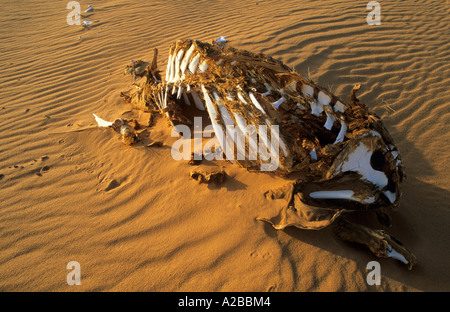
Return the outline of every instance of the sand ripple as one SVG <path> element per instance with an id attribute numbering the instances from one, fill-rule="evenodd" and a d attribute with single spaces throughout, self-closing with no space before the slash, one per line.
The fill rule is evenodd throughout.
<path id="1" fill-rule="evenodd" d="M 1 113 L 0 134 L 0 290 L 90 291 L 354 291 L 449 290 L 448 245 L 450 214 L 449 199 L 449 131 L 450 73 L 449 6 L 442 1 L 425 0 L 413 2 L 382 1 L 382 26 L 367 26 L 365 2 L 348 1 L 285 1 L 191 1 L 139 3 L 134 1 L 120 0 L 111 2 L 94 2 L 94 11 L 81 19 L 94 21 L 90 30 L 66 25 L 66 3 L 1 2 L 0 37 L 3 45 L 0 53 Z M 150 59 L 154 46 L 160 50 L 160 65 L 164 70 L 169 43 L 184 37 L 210 41 L 224 34 L 235 47 L 267 53 L 346 100 L 354 84 L 361 83 L 360 98 L 384 119 L 402 154 L 408 174 L 400 210 L 394 214 L 392 232 L 415 253 L 421 264 L 415 272 L 409 272 L 391 260 L 382 261 L 383 284 L 375 288 L 365 283 L 365 266 L 373 257 L 363 249 L 337 241 L 329 230 L 314 232 L 293 230 L 277 232 L 254 219 L 279 204 L 267 201 L 261 194 L 269 188 L 285 184 L 285 180 L 265 174 L 248 173 L 233 165 L 222 163 L 231 177 L 223 187 L 207 187 L 189 179 L 189 165 L 171 160 L 169 148 L 124 147 L 115 134 L 107 129 L 84 129 L 94 125 L 93 112 L 106 119 L 114 119 L 129 110 L 119 97 L 120 92 L 128 88 L 130 80 L 122 74 L 125 65 L 133 59 Z M 82 287 L 66 285 L 66 263 L 78 260 L 82 269 Z M 150 137 L 170 145 L 173 140 L 163 120 L 150 130 Z M 132 112 L 143 123 L 149 115 Z"/>

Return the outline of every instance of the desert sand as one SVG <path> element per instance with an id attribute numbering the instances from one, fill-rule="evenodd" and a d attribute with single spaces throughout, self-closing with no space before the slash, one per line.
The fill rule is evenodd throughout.
<path id="1" fill-rule="evenodd" d="M 450 13 L 448 1 L 381 1 L 381 25 L 369 26 L 366 21 L 368 1 L 150 1 L 79 1 L 82 12 L 81 21 L 93 21 L 89 29 L 67 23 L 67 1 L 0 1 L 0 87 L 0 291 L 212 291 L 450 291 L 450 172 L 449 168 L 450 124 Z M 264 192 L 293 180 L 268 173 L 253 173 L 225 161 L 204 162 L 201 168 L 223 168 L 230 177 L 221 186 L 200 184 L 189 177 L 190 166 L 184 161 L 173 161 L 169 148 L 176 139 L 164 119 L 158 119 L 153 127 L 144 130 L 145 140 L 131 147 L 125 146 L 115 132 L 105 128 L 97 128 L 92 112 L 105 119 L 135 118 L 144 125 L 150 115 L 132 109 L 119 95 L 131 87 L 131 79 L 122 73 L 131 60 L 151 60 L 155 46 L 159 51 L 158 68 L 165 69 L 169 45 L 178 39 L 189 38 L 210 42 L 224 35 L 233 47 L 269 54 L 347 101 L 354 84 L 362 84 L 358 97 L 381 117 L 400 150 L 407 173 L 400 208 L 392 214 L 393 227 L 388 230 L 416 255 L 419 264 L 411 271 L 394 259 L 378 259 L 365 248 L 339 240 L 330 229 L 308 231 L 292 228 L 280 232 L 255 219 L 283 204 L 264 198 Z M 379 261 L 381 268 L 381 285 L 367 285 L 366 264 L 373 260 Z M 69 286 L 66 281 L 69 261 L 77 261 L 81 268 L 81 285 Z M 150 141 L 163 141 L 164 147 L 146 147 Z M 94 11 L 84 13 L 90 3 Z"/>

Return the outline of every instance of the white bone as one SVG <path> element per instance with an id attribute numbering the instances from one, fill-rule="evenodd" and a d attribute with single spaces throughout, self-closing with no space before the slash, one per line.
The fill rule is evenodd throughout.
<path id="1" fill-rule="evenodd" d="M 191 92 L 191 85 L 187 85 L 187 87 L 186 92 L 189 93 Z"/>
<path id="2" fill-rule="evenodd" d="M 335 117 L 327 112 L 326 111 L 327 118 L 325 123 L 324 126 L 327 130 L 331 130 L 336 119 L 335 118 Z"/>
<path id="3" fill-rule="evenodd" d="M 218 92 L 213 92 L 214 98 L 220 111 L 220 114 L 224 123 L 226 127 L 227 137 L 227 145 L 226 147 L 228 150 L 227 154 L 230 153 L 234 154 L 234 145 L 236 142 L 237 150 L 237 160 L 245 160 L 245 138 L 242 133 L 239 127 L 234 127 L 235 124 L 227 109 L 223 104 L 220 98 L 217 93 Z M 237 136 L 237 141 L 235 141 L 235 131 Z"/>
<path id="4" fill-rule="evenodd" d="M 243 134 L 243 135 L 247 137 L 249 145 L 249 159 L 252 160 L 257 160 L 258 147 L 256 141 L 255 142 L 256 137 L 256 133 L 254 138 L 253 133 L 250 133 L 249 129 L 246 124 L 244 118 L 240 115 L 238 113 L 234 112 L 234 116 L 236 121 L 236 123 Z"/>
<path id="5" fill-rule="evenodd" d="M 308 195 L 312 198 L 317 199 L 343 199 L 348 200 L 355 201 L 367 204 L 372 203 L 376 200 L 374 196 L 367 198 L 362 199 L 362 200 L 356 197 L 354 197 L 354 192 L 351 190 L 337 190 L 335 191 L 320 191 L 312 192 Z"/>
<path id="6" fill-rule="evenodd" d="M 230 115 L 229 114 L 226 108 L 222 103 L 217 93 L 213 92 L 214 97 L 221 117 L 225 126 L 226 131 L 224 131 L 228 134 L 224 139 L 225 142 L 226 140 L 226 145 L 221 147 L 223 147 L 225 151 L 226 156 L 227 155 L 233 155 L 234 157 L 234 136 L 230 127 L 234 127 L 234 122 Z M 246 158 L 241 156 L 239 159 L 241 160 Z"/>
<path id="7" fill-rule="evenodd" d="M 130 127 L 127 125 L 125 125 L 121 127 L 120 130 L 120 134 L 123 135 L 130 133 Z"/>
<path id="8" fill-rule="evenodd" d="M 331 99 L 327 94 L 322 91 L 320 91 L 318 95 L 318 100 L 321 105 L 328 105 L 330 103 Z"/>
<path id="9" fill-rule="evenodd" d="M 174 54 L 171 59 L 170 66 L 170 68 L 169 81 L 168 81 L 169 83 L 173 81 L 176 74 L 175 71 L 176 55 Z"/>
<path id="10" fill-rule="evenodd" d="M 171 125 L 179 135 L 181 135 L 175 127 L 175 126 L 170 116 L 169 112 L 166 112 L 165 114 Z"/>
<path id="11" fill-rule="evenodd" d="M 390 191 L 385 191 L 383 192 L 386 197 L 388 198 L 391 203 L 394 203 L 396 199 L 396 194 Z"/>
<path id="12" fill-rule="evenodd" d="M 206 105 L 206 108 L 210 117 L 211 121 L 211 122 L 216 123 L 217 111 L 216 111 L 211 99 L 204 85 L 201 85 L 201 87 L 204 97 Z M 196 91 L 192 91 L 193 93 Z"/>
<path id="13" fill-rule="evenodd" d="M 216 41 L 216 43 L 226 43 L 227 41 L 225 38 L 225 36 L 220 36 Z"/>
<path id="14" fill-rule="evenodd" d="M 337 137 L 334 143 L 332 144 L 336 144 L 343 141 L 345 137 L 345 135 L 347 131 L 347 127 L 346 123 L 342 120 L 339 122 L 341 123 L 341 127 Z"/>
<path id="15" fill-rule="evenodd" d="M 207 64 L 206 60 L 204 61 L 200 64 L 198 68 L 200 73 L 204 73 L 208 68 L 208 64 Z"/>
<path id="16" fill-rule="evenodd" d="M 230 155 L 225 148 L 225 136 L 222 127 L 216 122 L 217 113 L 211 100 L 211 99 L 208 94 L 206 89 L 203 85 L 201 86 L 205 101 L 206 105 L 206 108 L 210 117 L 211 123 L 213 127 L 216 136 L 228 160 L 230 160 L 234 159 L 234 154 Z"/>
<path id="17" fill-rule="evenodd" d="M 189 64 L 188 68 L 190 73 L 194 75 L 197 68 L 199 62 L 200 54 L 198 53 L 192 60 Z"/>
<path id="18" fill-rule="evenodd" d="M 280 138 L 281 139 L 277 141 L 279 141 L 279 144 L 285 156 L 288 156 L 288 151 L 286 146 L 283 140 Z"/>
<path id="19" fill-rule="evenodd" d="M 255 107 L 259 109 L 263 114 L 266 114 L 264 110 L 252 92 L 249 92 L 249 95 L 251 100 Z"/>
<path id="20" fill-rule="evenodd" d="M 182 93 L 183 89 L 183 86 L 180 85 L 178 89 L 177 98 L 178 99 L 182 98 L 180 97 L 182 96 L 180 95 L 185 93 Z"/>
<path id="21" fill-rule="evenodd" d="M 172 60 L 173 56 L 171 55 L 169 55 L 168 60 L 166 71 L 166 82 L 169 82 L 169 79 L 171 74 L 170 70 L 171 72 L 171 68 Z"/>
<path id="22" fill-rule="evenodd" d="M 288 151 L 284 142 L 280 137 L 276 138 L 277 137 L 272 137 L 271 139 L 276 141 L 277 143 L 278 141 L 278 146 L 281 147 L 282 150 L 285 156 L 288 156 Z M 272 125 L 269 118 L 267 118 L 266 121 L 266 125 L 270 128 Z M 280 134 L 279 132 L 278 135 Z"/>
<path id="23" fill-rule="evenodd" d="M 370 163 L 370 160 L 373 153 L 364 143 L 365 142 L 361 142 L 355 150 L 347 156 L 345 161 L 340 164 L 337 168 L 337 172 L 342 172 L 353 171 L 357 172 L 361 174 L 362 178 L 372 183 L 380 188 L 384 187 L 388 184 L 388 180 L 384 172 L 373 169 Z"/>
<path id="24" fill-rule="evenodd" d="M 237 95 L 238 97 L 241 101 L 242 102 L 245 104 L 249 104 L 248 103 L 244 97 L 243 96 L 241 92 L 237 92 Z"/>
<path id="25" fill-rule="evenodd" d="M 302 89 L 303 94 L 310 97 L 313 97 L 314 93 L 314 91 L 313 87 L 310 86 L 306 84 L 303 84 Z"/>
<path id="26" fill-rule="evenodd" d="M 315 149 L 311 151 L 310 154 L 312 160 L 317 160 L 317 154 Z"/>
<path id="27" fill-rule="evenodd" d="M 167 106 L 167 100 L 168 86 L 166 86 L 163 98 L 162 108 L 166 108 Z"/>
<path id="28" fill-rule="evenodd" d="M 371 130 L 367 133 L 373 136 L 375 136 L 381 138 L 382 138 L 381 134 L 378 132 L 374 130 Z"/>
<path id="29" fill-rule="evenodd" d="M 194 103 L 197 109 L 202 110 L 200 111 L 205 111 L 205 108 L 201 99 L 197 93 L 196 91 L 192 90 L 191 92 L 192 98 L 193 96 Z"/>
<path id="30" fill-rule="evenodd" d="M 226 126 L 230 125 L 234 125 L 234 121 L 233 120 L 226 109 L 217 93 L 217 92 L 214 91 L 213 94 L 215 100 L 220 111 L 221 116 Z"/>
<path id="31" fill-rule="evenodd" d="M 261 141 L 262 139 L 263 146 L 264 144 L 263 148 L 267 154 L 267 155 L 271 155 L 271 146 L 268 140 L 267 131 L 266 126 L 260 125 L 257 130 L 258 130 L 258 136 Z M 260 154 L 260 157 L 263 156 L 261 152 L 263 151 L 259 150 Z M 261 144 L 261 142 L 258 143 Z"/>
<path id="32" fill-rule="evenodd" d="M 339 112 L 344 113 L 344 112 L 346 108 L 344 104 L 342 103 L 343 102 L 337 101 L 333 108 L 335 112 Z"/>
<path id="33" fill-rule="evenodd" d="M 182 74 L 184 74 L 188 64 L 189 64 L 190 58 L 195 48 L 195 47 L 194 43 L 188 50 L 185 55 L 182 61 L 180 67 L 180 71 L 181 69 Z"/>
<path id="34" fill-rule="evenodd" d="M 374 203 L 376 198 L 374 197 L 376 196 L 372 196 L 368 198 L 364 198 L 362 201 L 362 202 L 367 204 Z"/>
<path id="35" fill-rule="evenodd" d="M 153 96 L 157 99 L 156 102 L 157 105 L 160 110 L 162 110 L 162 92 L 158 92 L 158 93 L 153 92 Z"/>
<path id="36" fill-rule="evenodd" d="M 272 160 L 280 158 L 279 157 L 278 149 L 277 151 L 273 147 L 273 142 L 277 142 L 278 147 L 282 148 L 285 155 L 287 156 L 287 150 L 285 145 L 283 141 L 279 140 L 275 137 L 271 135 L 271 140 L 269 143 L 266 127 L 262 125 L 258 125 L 258 133 L 260 140 L 262 140 L 268 154 Z M 272 132 L 271 126 L 272 126 L 270 121 L 268 117 L 266 120 L 266 124 Z M 261 151 L 260 149 L 260 153 L 261 155 Z M 276 162 L 279 163 L 279 161 Z"/>
<path id="37" fill-rule="evenodd" d="M 92 115 L 94 116 L 97 123 L 99 127 L 108 127 L 113 125 L 113 122 L 106 121 L 99 117 L 95 114 Z"/>
<path id="38" fill-rule="evenodd" d="M 311 112 L 311 114 L 316 116 L 320 116 L 320 113 L 324 112 L 323 111 L 322 105 L 317 102 L 313 99 L 311 99 L 308 103 L 310 104 Z"/>
<path id="39" fill-rule="evenodd" d="M 388 250 L 387 253 L 388 257 L 390 257 L 394 259 L 398 260 L 406 264 L 408 264 L 409 263 L 403 255 L 398 252 L 388 244 L 387 245 Z"/>
<path id="40" fill-rule="evenodd" d="M 276 109 L 278 109 L 279 106 L 287 100 L 283 97 L 280 98 L 280 99 L 275 102 L 272 103 L 272 106 Z"/>
<path id="41" fill-rule="evenodd" d="M 308 195 L 312 198 L 317 199 L 346 199 L 356 201 L 356 200 L 353 196 L 354 192 L 351 190 L 341 190 L 337 191 L 320 191 L 312 192 Z"/>
<path id="42" fill-rule="evenodd" d="M 184 52 L 183 48 L 182 50 L 181 48 L 177 54 L 175 62 L 175 73 L 173 82 L 177 82 L 181 76 L 180 75 L 180 63 L 181 63 Z"/>

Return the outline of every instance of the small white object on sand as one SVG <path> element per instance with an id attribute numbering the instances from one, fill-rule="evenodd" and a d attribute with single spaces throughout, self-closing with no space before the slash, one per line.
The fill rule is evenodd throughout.
<path id="1" fill-rule="evenodd" d="M 93 114 L 97 123 L 99 127 L 108 127 L 113 125 L 113 122 L 106 121 L 97 116 L 98 115 Z"/>
<path id="2" fill-rule="evenodd" d="M 227 41 L 225 38 L 225 36 L 220 36 L 216 41 L 216 43 L 226 43 Z"/>

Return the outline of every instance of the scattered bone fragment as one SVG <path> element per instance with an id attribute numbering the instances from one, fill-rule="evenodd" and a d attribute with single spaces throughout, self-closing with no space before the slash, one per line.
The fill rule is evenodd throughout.
<path id="1" fill-rule="evenodd" d="M 147 147 L 162 147 L 164 145 L 163 142 L 159 141 L 154 141 L 149 144 L 147 144 Z"/>
<path id="2" fill-rule="evenodd" d="M 136 60 L 138 61 L 132 60 L 129 65 L 126 66 L 124 73 L 126 75 L 130 75 L 134 77 L 134 78 L 138 77 L 142 77 L 146 72 L 147 68 L 149 65 L 150 64 L 141 60 Z"/>
<path id="3" fill-rule="evenodd" d="M 190 171 L 190 177 L 196 180 L 200 183 L 204 183 L 208 184 L 213 182 L 217 184 L 221 184 L 225 181 L 226 177 L 226 174 L 224 170 L 215 170 L 210 172 L 202 170 L 196 169 Z"/>
<path id="4" fill-rule="evenodd" d="M 125 120 L 121 118 L 117 119 L 113 122 L 107 121 L 101 118 L 94 114 L 93 114 L 97 123 L 99 127 L 112 127 L 115 131 L 120 133 L 122 137 L 122 142 L 127 145 L 131 145 L 137 142 L 138 140 L 135 130 L 139 129 L 140 127 L 139 123 L 134 119 L 129 120 Z"/>
<path id="5" fill-rule="evenodd" d="M 133 130 L 129 125 L 125 125 L 120 128 L 120 133 L 122 136 L 122 142 L 126 144 L 127 145 L 131 145 L 135 143 L 136 143 L 137 139 L 136 133 Z"/>
<path id="6" fill-rule="evenodd" d="M 85 13 L 89 13 L 90 12 L 94 10 L 92 9 L 94 9 L 92 5 L 89 4 L 88 7 L 89 8 L 85 10 Z"/>

